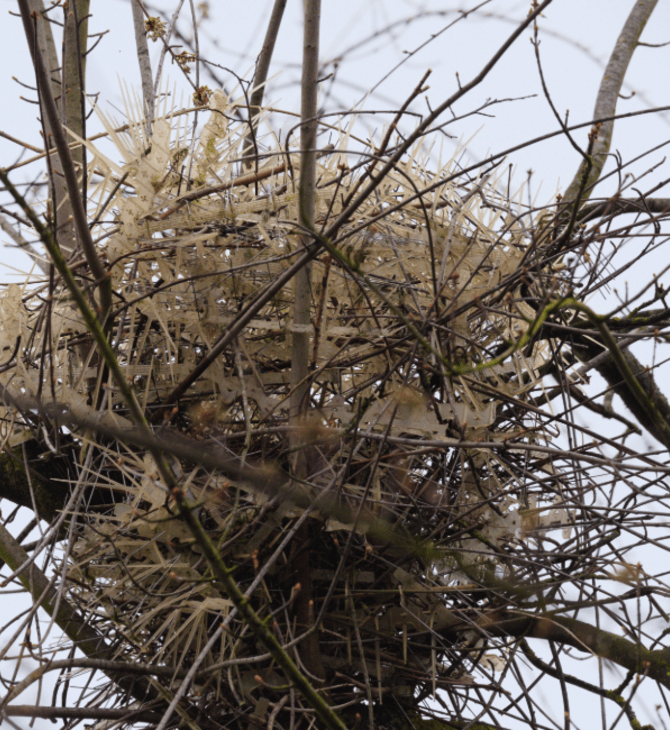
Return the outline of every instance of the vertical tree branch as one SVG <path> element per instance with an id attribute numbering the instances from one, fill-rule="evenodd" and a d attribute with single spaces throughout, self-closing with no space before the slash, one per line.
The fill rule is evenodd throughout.
<path id="1" fill-rule="evenodd" d="M 50 23 L 46 16 L 43 0 L 28 0 L 31 22 L 27 25 L 24 19 L 24 28 L 30 47 L 32 43 L 39 49 L 48 71 L 49 93 L 53 99 L 61 99 L 62 78 L 59 71 L 60 67 Z M 51 176 L 51 195 L 54 205 L 54 217 L 56 236 L 61 249 L 71 255 L 76 249 L 76 237 L 72 217 L 72 211 L 65 182 L 61 175 L 55 174 Z M 44 144 L 47 151 L 55 149 L 51 126 L 45 111 L 43 97 L 40 101 L 42 123 L 45 136 Z M 55 151 L 50 156 L 49 164 L 51 169 L 61 169 L 58 155 Z"/>
<path id="2" fill-rule="evenodd" d="M 246 167 L 252 167 L 253 159 L 246 159 L 251 154 L 255 144 L 255 138 L 258 125 L 258 117 L 262 104 L 268 72 L 287 0 L 275 0 L 262 48 L 257 60 L 254 78 L 254 89 L 250 97 L 249 122 L 250 127 L 244 141 L 243 154 Z"/>
<path id="3" fill-rule="evenodd" d="M 405 153 L 426 131 L 442 113 L 479 84 L 488 74 L 525 28 L 554 1 L 544 0 L 508 38 L 487 63 L 479 74 L 468 83 L 464 85 L 430 114 L 417 127 L 397 148 L 395 152 L 352 202 L 347 205 L 318 241 L 263 290 L 241 313 L 214 344 L 210 351 L 167 397 L 166 403 L 174 403 L 181 398 L 195 381 L 212 363 L 238 335 L 258 311 L 306 265 L 319 253 L 324 241 L 335 236 L 341 227 L 368 198 L 386 177 Z"/>
<path id="4" fill-rule="evenodd" d="M 152 73 L 146 31 L 144 25 L 144 15 L 139 0 L 131 0 L 135 38 L 136 49 L 140 71 L 146 119 L 146 123 L 145 127 L 147 139 L 151 137 L 151 128 L 154 116 L 154 93 Z"/>
<path id="5" fill-rule="evenodd" d="M 299 187 L 299 220 L 305 232 L 314 229 L 315 211 L 317 114 L 320 0 L 305 0 L 301 104 L 300 172 Z M 309 363 L 311 336 L 311 268 L 309 264 L 298 271 L 293 281 L 294 313 L 292 329 L 291 380 L 292 392 L 290 404 L 291 418 L 299 422 L 308 408 L 310 396 Z M 309 554 L 310 526 L 306 524 L 300 530 L 295 579 L 301 586 L 295 607 L 299 634 L 306 631 L 313 621 L 314 608 Z M 320 678 L 325 678 L 317 634 L 311 633 L 300 643 L 301 657 L 309 673 Z M 309 472 L 304 441 L 304 433 L 299 430 L 292 436 L 294 478 L 304 480 Z M 312 238 L 306 233 L 301 236 L 301 246 L 306 247 Z"/>
<path id="6" fill-rule="evenodd" d="M 637 0 L 619 36 L 604 72 L 596 100 L 593 118 L 598 119 L 615 116 L 618 97 L 631 59 L 647 21 L 657 4 L 657 0 Z M 574 178 L 563 196 L 564 202 L 570 204 L 575 202 L 579 196 L 580 187 L 584 186 L 583 199 L 588 198 L 603 169 L 610 148 L 614 125 L 614 120 L 600 124 L 591 155 L 591 167 L 584 182 L 584 177 L 589 161 L 583 159 Z"/>
<path id="7" fill-rule="evenodd" d="M 66 9 L 63 45 L 62 76 L 62 116 L 63 124 L 80 138 L 85 139 L 85 86 L 87 37 L 90 0 L 72 0 Z M 79 145 L 71 149 L 71 156 L 75 163 L 84 164 L 84 147 Z M 82 174 L 83 184 L 86 176 Z"/>
<path id="8" fill-rule="evenodd" d="M 27 0 L 19 0 L 19 6 L 34 64 L 37 83 L 44 111 L 51 127 L 51 131 L 58 154 L 63 177 L 66 185 L 77 234 L 92 274 L 97 281 L 99 292 L 99 320 L 104 323 L 112 303 L 111 282 L 99 257 L 89 229 L 85 205 L 80 192 L 75 167 L 51 91 L 49 80 L 40 49 L 35 40 L 31 25 L 35 18 L 39 24 L 46 22 L 37 16 L 32 16 Z"/>
<path id="9" fill-rule="evenodd" d="M 319 35 L 320 11 L 320 0 L 306 0 L 305 7 L 302 85 L 301 94 L 301 122 L 299 200 L 299 216 L 301 225 L 308 231 L 314 227 L 315 209 L 317 114 Z M 297 272 L 294 281 L 294 317 L 292 337 L 292 379 L 293 393 L 291 410 L 294 417 L 306 408 L 308 397 L 308 385 L 307 381 L 309 356 L 311 288 L 311 270 L 308 265 Z M 301 244 L 305 247 L 311 239 L 307 236 L 302 236 Z"/>

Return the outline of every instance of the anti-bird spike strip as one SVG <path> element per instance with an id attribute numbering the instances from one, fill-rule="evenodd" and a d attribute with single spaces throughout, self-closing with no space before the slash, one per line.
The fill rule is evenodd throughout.
<path id="1" fill-rule="evenodd" d="M 529 427 L 532 416 L 500 427 L 503 409 L 511 402 L 524 404 L 548 355 L 545 343 L 516 350 L 503 362 L 460 377 L 445 377 L 445 363 L 482 364 L 520 340 L 536 315 L 515 293 L 521 284 L 520 268 L 530 241 L 519 206 L 499 193 L 496 181 L 454 178 L 455 158 L 434 170 L 430 155 L 419 143 L 332 241 L 345 262 L 325 250 L 312 262 L 312 338 L 309 435 L 310 490 L 334 489 L 355 511 L 365 493 L 368 514 L 396 522 L 417 536 L 440 533 L 439 521 L 457 522 L 461 512 L 476 519 L 489 546 L 523 531 L 516 473 L 491 450 L 463 448 L 448 462 L 457 487 L 440 475 L 445 455 L 413 453 L 423 440 L 501 441 L 516 435 L 527 444 L 546 444 L 551 434 Z M 112 121 L 100 115 L 121 162 L 114 161 L 89 141 L 89 212 L 99 249 L 113 280 L 115 318 L 111 336 L 119 362 L 149 417 L 210 349 L 239 311 L 294 261 L 298 250 L 297 149 L 280 145 L 272 129 L 261 139 L 256 183 L 238 184 L 251 173 L 239 163 L 247 127 L 232 122 L 232 100 L 214 91 L 209 117 L 197 140 L 189 140 L 187 121 L 168 110 L 154 120 L 152 139 L 145 139 L 142 116 L 131 110 L 129 131 L 116 134 Z M 85 430 L 76 437 L 95 444 L 94 465 L 78 475 L 114 495 L 112 507 L 91 510 L 76 523 L 77 538 L 68 572 L 78 597 L 102 615 L 114 615 L 138 661 L 149 655 L 158 663 L 187 667 L 205 644 L 215 616 L 227 616 L 232 604 L 207 572 L 188 529 L 166 511 L 166 495 L 150 454 Z M 215 440 L 247 459 L 289 469 L 287 441 L 292 291 L 290 284 L 257 313 L 244 332 L 190 389 L 171 415 L 173 427 L 198 440 Z M 345 636 L 323 653 L 326 672 L 362 662 L 351 655 L 351 620 L 357 620 L 376 680 L 408 688 L 436 681 L 446 649 L 420 643 L 426 626 L 447 628 L 455 622 L 443 596 L 411 598 L 416 579 L 405 568 L 386 569 L 397 547 L 369 546 L 364 522 L 358 525 L 319 637 Z M 20 334 L 23 354 L 0 377 L 9 394 L 68 404 L 73 411 L 117 426 L 127 424 L 123 403 L 101 367 L 82 318 L 61 286 L 45 304 L 46 285 L 11 286 L 0 293 L 0 351 L 12 351 Z M 213 540 L 220 545 L 244 589 L 302 511 L 288 503 L 263 513 L 266 497 L 198 466 L 173 459 L 175 471 Z M 338 139 L 318 158 L 316 226 L 322 228 L 337 217 L 350 190 L 364 170 L 365 148 L 355 145 L 343 121 Z M 224 668 L 210 689 L 220 709 L 236 705 L 234 691 L 246 702 L 257 702 L 267 687 L 284 683 L 267 659 L 237 666 L 233 680 Z M 316 512 L 308 519 L 325 521 L 321 549 L 312 550 L 312 594 L 317 613 L 352 527 Z M 288 555 L 272 565 L 252 602 L 261 616 L 291 600 L 293 576 Z M 258 653 L 242 626 L 234 622 L 202 660 L 202 671 L 228 660 Z M 446 586 L 466 569 L 450 552 L 434 566 L 421 566 L 421 580 Z M 496 560 L 494 553 L 468 535 L 457 540 L 469 564 Z M 538 512 L 533 527 L 570 529 L 570 515 L 556 505 L 549 520 Z M 12 425 L 6 436 L 10 446 L 29 436 L 28 421 L 4 409 Z M 275 613 L 278 634 L 287 642 L 292 630 L 289 611 Z M 404 627 L 405 643 L 379 640 L 380 631 Z M 357 590 L 373 584 L 383 598 L 357 603 Z M 421 331 L 431 348 L 417 347 L 408 333 L 408 321 Z M 413 660 L 407 659 L 406 632 L 414 636 Z M 342 699 L 355 690 L 342 681 Z M 415 192 L 432 185 L 417 204 Z M 215 187 L 202 198 L 193 193 Z M 375 550 L 386 562 L 374 563 Z"/>

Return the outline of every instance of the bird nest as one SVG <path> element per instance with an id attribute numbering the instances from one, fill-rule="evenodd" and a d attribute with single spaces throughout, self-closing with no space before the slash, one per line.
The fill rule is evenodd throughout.
<path id="1" fill-rule="evenodd" d="M 178 431 L 196 450 L 194 459 L 168 456 L 181 484 L 242 590 L 253 588 L 249 600 L 317 686 L 326 685 L 333 704 L 344 706 L 471 683 L 483 652 L 465 627 L 483 609 L 475 570 L 500 568 L 498 555 L 544 519 L 522 477 L 533 461 L 551 474 L 551 467 L 534 448 L 548 439 L 527 407 L 547 361 L 547 348 L 528 337 L 537 315 L 520 294 L 522 286 L 540 296 L 544 285 L 523 266 L 531 242 L 519 206 L 500 193 L 496 180 L 469 179 L 452 159 L 431 173 L 428 154 L 419 143 L 322 245 L 309 265 L 311 324 L 293 323 L 294 284 L 280 287 L 196 379 L 191 375 L 243 313 L 301 256 L 309 237 L 298 217 L 299 152 L 270 133 L 257 140 L 259 162 L 251 168 L 239 165 L 248 126 L 235 122 L 235 103 L 217 91 L 198 139 L 188 138 L 185 116 L 172 113 L 154 121 L 150 140 L 137 119 L 120 132 L 103 116 L 109 136 L 124 161 L 117 165 L 88 141 L 89 211 L 94 235 L 112 280 L 114 297 L 110 338 L 120 365 L 157 435 Z M 5 408 L 8 442 L 34 438 L 48 451 L 68 439 L 72 456 L 67 472 L 75 496 L 67 508 L 72 549 L 63 559 L 69 597 L 102 632 L 113 622 L 120 659 L 174 667 L 173 682 L 197 659 L 200 666 L 186 697 L 214 719 L 254 712 L 261 721 L 291 690 L 246 623 L 230 616 L 233 606 L 187 527 L 175 516 L 153 459 L 145 449 L 106 435 L 104 427 L 129 427 L 127 407 L 100 360 L 82 316 L 56 277 L 7 288 L 0 299 L 0 348 L 19 355 L 0 377 L 9 395 L 38 398 L 45 410 Z M 335 142 L 318 157 L 315 228 L 324 233 L 382 164 L 344 128 L 330 129 Z M 247 465 L 273 464 L 290 485 L 297 432 L 306 465 L 299 480 L 302 496 L 330 494 L 339 511 L 290 499 L 290 492 L 259 490 L 259 484 L 198 464 L 197 449 L 221 448 Z M 300 422 L 291 416 L 292 368 L 291 342 L 297 330 L 310 335 L 306 406 Z M 49 403 L 67 404 L 74 417 L 95 419 L 101 429 L 60 427 L 47 416 Z M 95 291 L 83 263 L 75 257 L 68 263 L 83 286 Z M 412 547 L 427 542 L 440 548 L 429 557 Z M 552 520 L 566 528 L 570 516 L 555 508 Z M 509 450 L 489 447 L 515 439 Z M 214 631 L 229 616 L 225 631 Z"/>

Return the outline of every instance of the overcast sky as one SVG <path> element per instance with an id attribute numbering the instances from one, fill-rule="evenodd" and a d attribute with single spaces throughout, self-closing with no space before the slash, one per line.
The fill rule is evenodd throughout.
<path id="1" fill-rule="evenodd" d="M 477 73 L 514 28 L 513 22 L 528 13 L 528 1 L 492 0 L 488 3 L 396 0 L 323 0 L 322 62 L 341 58 L 333 85 L 329 79 L 322 84 L 331 108 L 394 109 L 412 90 L 430 67 L 428 103 L 435 107 L 457 88 L 456 71 L 465 83 Z M 540 22 L 542 59 L 549 89 L 560 115 L 570 112 L 570 122 L 589 121 L 603 68 L 633 0 L 553 0 Z M 529 30 L 523 34 L 485 81 L 453 109 L 457 115 L 472 111 L 487 100 L 500 100 L 486 111 L 489 116 L 471 116 L 448 127 L 457 139 L 469 139 L 473 160 L 500 151 L 558 128 L 541 90 Z M 139 87 L 139 76 L 134 52 L 130 10 L 127 0 L 92 0 L 90 32 L 110 31 L 89 58 L 89 93 L 100 92 L 101 107 L 108 112 L 115 106 L 122 111 L 121 83 Z M 202 56 L 249 79 L 273 0 L 210 1 L 210 18 L 201 24 Z M 12 79 L 31 84 L 35 83 L 19 17 L 5 16 L 0 24 L 0 42 L 4 48 L 0 129 L 40 148 L 41 144 L 35 106 L 18 98 L 35 96 Z M 533 169 L 533 189 L 547 200 L 574 175 L 579 158 L 566 139 L 555 139 L 511 155 L 519 182 Z M 301 47 L 301 0 L 289 0 L 271 74 L 279 74 L 273 81 L 268 96 L 276 106 L 296 111 Z M 638 48 L 631 65 L 627 87 L 637 95 L 619 102 L 620 113 L 669 104 L 667 73 L 670 63 L 670 48 Z M 618 123 L 613 145 L 627 160 L 668 138 L 670 115 L 657 114 Z M 670 40 L 670 2 L 661 0 L 643 37 L 651 44 Z M 0 157 L 5 165 L 16 157 L 22 148 L 0 139 Z M 174 66 L 166 62 L 166 72 L 188 100 L 188 88 Z M 457 11 L 479 6 L 480 10 L 442 33 L 443 28 L 458 19 Z M 366 116 L 363 121 L 371 131 L 388 119 L 384 117 Z M 215 71 L 230 89 L 235 83 L 232 73 L 216 67 Z M 172 14 L 176 1 L 154 0 L 166 16 Z M 411 106 L 418 114 L 428 111 L 424 95 Z M 16 10 L 13 0 L 0 0 L 0 9 Z M 155 66 L 160 44 L 150 44 Z M 585 143 L 587 130 L 576 133 L 577 140 Z M 433 35 L 437 36 L 417 52 L 409 55 Z M 375 33 L 380 34 L 370 42 L 359 44 Z M 396 23 L 391 34 L 380 31 Z M 188 20 L 188 2 L 184 4 L 184 18 Z"/>

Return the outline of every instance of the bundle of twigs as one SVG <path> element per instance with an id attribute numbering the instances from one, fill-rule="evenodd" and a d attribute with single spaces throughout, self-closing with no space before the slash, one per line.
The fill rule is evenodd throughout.
<path id="1" fill-rule="evenodd" d="M 177 442 L 161 442 L 180 485 L 240 588 L 277 638 L 317 688 L 325 688 L 332 705 L 349 706 L 475 681 L 469 672 L 483 659 L 480 639 L 466 628 L 483 610 L 480 576 L 500 581 L 505 559 L 526 531 L 569 523 L 570 514 L 556 508 L 549 521 L 522 475 L 533 461 L 548 478 L 554 473 L 540 449 L 551 437 L 534 424 L 530 399 L 547 361 L 547 343 L 533 340 L 541 323 L 526 299 L 547 300 L 560 289 L 560 281 L 530 275 L 523 263 L 533 242 L 519 204 L 500 194 L 495 178 L 469 179 L 452 160 L 431 172 L 428 155 L 418 143 L 331 240 L 322 236 L 306 250 L 298 210 L 298 154 L 262 137 L 256 169 L 238 164 L 247 129 L 232 122 L 232 101 L 215 92 L 209 117 L 197 140 L 187 138 L 185 118 L 171 112 L 154 121 L 150 139 L 137 117 L 122 134 L 102 117 L 124 163 L 116 164 L 88 141 L 91 230 L 111 277 L 113 299 L 106 330 L 117 360 L 157 438 L 181 432 Z M 252 703 L 261 719 L 272 702 L 280 709 L 292 691 L 206 560 L 201 546 L 176 512 L 153 455 L 131 438 L 128 408 L 65 285 L 53 276 L 39 285 L 2 292 L 2 347 L 12 349 L 20 337 L 20 354 L 3 373 L 10 443 L 39 431 L 45 445 L 69 441 L 76 452 L 67 476 L 89 503 L 71 504 L 71 551 L 64 564 L 70 600 L 104 633 L 112 618 L 119 659 L 173 667 L 175 681 L 191 666 L 195 673 L 185 693 L 211 718 L 231 717 Z M 386 151 L 357 148 L 343 128 L 333 144 L 323 150 L 318 161 L 315 224 L 319 232 L 339 217 Z M 311 345 L 304 412 L 298 420 L 290 413 L 292 335 L 307 328 Z M 305 326 L 292 321 L 293 290 L 286 272 L 308 250 L 312 322 Z M 17 413 L 15 404 L 28 398 L 41 405 Z M 81 277 L 78 282 L 93 296 L 99 283 Z M 543 489 L 543 499 L 551 505 L 559 492 Z M 265 485 L 257 469 L 274 465 Z M 295 472 L 295 452 L 302 453 L 302 472 Z M 514 441 L 509 450 L 488 448 Z"/>

